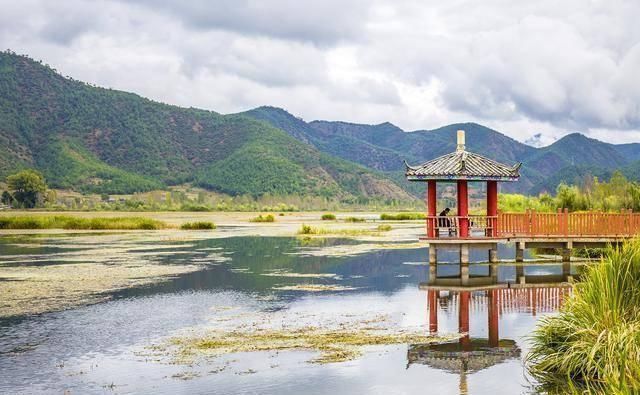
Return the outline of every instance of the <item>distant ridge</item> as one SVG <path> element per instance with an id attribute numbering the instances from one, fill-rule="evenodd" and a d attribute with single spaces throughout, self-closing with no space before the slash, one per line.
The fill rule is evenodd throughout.
<path id="1" fill-rule="evenodd" d="M 531 193 L 554 190 L 559 182 L 573 182 L 591 174 L 607 179 L 616 168 L 632 179 L 639 179 L 640 144 L 608 144 L 574 132 L 546 147 L 534 148 L 477 123 L 452 124 L 433 130 L 405 131 L 389 122 L 373 125 L 321 120 L 307 122 L 280 108 L 263 106 L 238 114 L 222 115 L 215 112 L 174 106 L 152 101 L 131 93 L 101 88 L 63 77 L 49 67 L 27 57 L 8 52 L 0 52 L 0 178 L 25 167 L 35 167 L 43 172 L 53 187 L 100 193 L 129 193 L 189 183 L 232 195 L 296 194 L 348 200 L 377 198 L 388 199 L 423 199 L 424 185 L 404 181 L 403 159 L 415 164 L 455 150 L 455 130 L 466 129 L 468 149 L 504 163 L 523 162 L 521 182 L 504 184 L 504 191 Z"/>

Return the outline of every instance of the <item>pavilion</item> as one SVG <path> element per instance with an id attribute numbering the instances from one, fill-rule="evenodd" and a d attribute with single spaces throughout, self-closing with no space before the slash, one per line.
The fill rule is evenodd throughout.
<path id="1" fill-rule="evenodd" d="M 498 182 L 510 182 L 519 180 L 520 162 L 512 167 L 465 150 L 465 132 L 461 129 L 457 134 L 457 148 L 455 152 L 428 161 L 418 166 L 411 166 L 405 162 L 406 168 L 405 177 L 410 181 L 418 181 L 427 182 L 427 239 L 435 239 L 440 237 L 442 228 L 446 228 L 450 236 L 458 239 L 477 238 L 480 231 L 482 237 L 496 238 L 498 234 L 497 230 L 498 206 Z M 456 180 L 457 186 L 457 215 L 442 219 L 437 217 L 437 197 L 436 190 L 438 182 L 451 182 Z M 486 195 L 487 203 L 486 216 L 470 216 L 468 208 L 468 181 L 479 182 L 486 182 Z"/>

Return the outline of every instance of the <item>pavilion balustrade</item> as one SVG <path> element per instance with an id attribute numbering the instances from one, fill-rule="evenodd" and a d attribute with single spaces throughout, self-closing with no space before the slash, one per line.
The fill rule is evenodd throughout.
<path id="1" fill-rule="evenodd" d="M 462 221 L 466 221 L 469 229 L 469 237 L 493 237 L 496 233 L 498 216 L 474 215 L 466 216 L 427 216 L 426 221 L 427 232 L 430 227 L 435 230 L 435 237 L 461 237 L 460 232 L 460 225 Z"/>

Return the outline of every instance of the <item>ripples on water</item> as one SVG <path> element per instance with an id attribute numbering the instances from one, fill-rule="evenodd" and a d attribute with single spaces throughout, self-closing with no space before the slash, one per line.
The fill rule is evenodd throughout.
<path id="1" fill-rule="evenodd" d="M 109 302 L 31 317 L 16 317 L 0 321 L 0 393 L 143 393 L 432 393 L 511 394 L 531 391 L 521 361 L 527 350 L 525 339 L 540 316 L 554 312 L 570 290 L 557 284 L 576 272 L 576 268 L 557 263 L 522 266 L 471 264 L 468 285 L 462 285 L 459 264 L 442 264 L 430 275 L 426 248 L 376 251 L 348 257 L 309 256 L 298 254 L 306 249 L 324 247 L 304 245 L 299 239 L 246 237 L 170 241 L 131 240 L 131 236 L 82 235 L 59 237 L 16 237 L 0 240 L 0 259 L 4 265 L 36 265 L 59 264 L 91 253 L 107 260 L 134 259 L 165 264 L 192 262 L 207 263 L 207 254 L 214 252 L 232 259 L 165 283 L 117 292 Z M 197 366 L 171 365 L 147 355 L 144 348 L 166 338 L 200 328 L 232 327 L 261 320 L 275 325 L 286 322 L 320 325 L 353 317 L 385 316 L 393 325 L 443 333 L 469 332 L 462 340 L 434 346 L 413 345 L 372 347 L 363 357 L 353 361 L 324 365 L 309 364 L 310 352 L 268 352 L 227 355 Z M 279 291 L 274 288 L 296 286 L 302 284 L 339 285 L 356 289 L 340 292 Z M 508 288 L 492 289 L 497 284 L 517 284 L 519 276 L 542 285 L 524 289 Z M 354 244 L 346 240 L 332 240 L 328 244 Z M 445 261 L 455 261 L 455 254 L 443 255 Z M 513 251 L 505 248 L 498 253 L 505 257 Z M 472 259 L 482 260 L 484 255 L 472 253 Z M 277 273 L 295 273 L 282 277 Z"/>

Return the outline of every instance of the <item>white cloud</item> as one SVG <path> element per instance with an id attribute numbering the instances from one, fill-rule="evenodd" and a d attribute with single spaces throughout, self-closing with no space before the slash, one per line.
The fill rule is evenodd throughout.
<path id="1" fill-rule="evenodd" d="M 640 3 L 632 1 L 544 1 L 530 2 L 457 0 L 452 2 L 430 1 L 269 1 L 131 1 L 117 0 L 48 2 L 44 0 L 0 1 L 0 46 L 44 60 L 66 75 L 100 85 L 126 90 L 168 103 L 205 108 L 220 112 L 235 112 L 261 105 L 277 105 L 307 119 L 334 119 L 368 123 L 391 122 L 409 130 L 434 128 L 448 123 L 476 121 L 520 140 L 546 144 L 562 135 L 577 130 L 608 141 L 638 141 L 640 134 L 640 80 L 636 75 L 640 67 L 640 25 L 634 20 L 640 13 Z"/>

